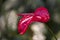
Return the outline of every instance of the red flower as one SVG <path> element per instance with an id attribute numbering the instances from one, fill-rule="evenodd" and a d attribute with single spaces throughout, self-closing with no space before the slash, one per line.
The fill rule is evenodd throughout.
<path id="1" fill-rule="evenodd" d="M 50 18 L 48 11 L 45 7 L 39 7 L 41 8 L 37 8 L 34 13 L 22 14 L 18 14 L 18 16 L 24 16 L 19 20 L 18 25 L 18 33 L 22 34 L 21 35 L 25 33 L 28 28 L 29 25 L 33 22 L 47 22 Z"/>

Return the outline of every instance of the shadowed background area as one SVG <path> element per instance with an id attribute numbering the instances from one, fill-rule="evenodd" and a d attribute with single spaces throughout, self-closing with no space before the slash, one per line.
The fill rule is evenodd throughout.
<path id="1" fill-rule="evenodd" d="M 25 13 L 30 13 L 35 11 L 35 9 L 41 6 L 43 6 L 47 8 L 49 12 L 51 18 L 50 18 L 49 22 L 45 23 L 45 26 L 47 31 L 45 35 L 46 39 L 47 40 L 55 40 L 54 36 L 53 36 L 49 30 L 50 28 L 54 33 L 58 40 L 60 40 L 60 0 L 0 0 L 0 40 L 32 40 L 33 32 L 30 27 L 33 23 L 34 24 L 33 22 L 30 26 L 29 24 L 29 27 L 27 31 L 24 35 L 19 35 L 17 31 L 17 26 L 18 22 L 21 17 L 17 17 L 16 14 Z M 49 29 L 47 28 L 48 26 L 49 28 Z M 44 29 L 43 28 L 43 30 L 44 30 Z"/>

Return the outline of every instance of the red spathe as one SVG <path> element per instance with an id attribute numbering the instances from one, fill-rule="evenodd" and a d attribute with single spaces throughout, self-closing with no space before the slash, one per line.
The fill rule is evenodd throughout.
<path id="1" fill-rule="evenodd" d="M 29 25 L 33 22 L 47 22 L 50 18 L 48 11 L 45 7 L 39 7 L 41 8 L 37 8 L 34 13 L 24 14 L 18 14 L 18 16 L 22 16 L 23 17 L 19 20 L 18 25 L 18 33 L 22 35 L 25 33 L 28 28 Z"/>

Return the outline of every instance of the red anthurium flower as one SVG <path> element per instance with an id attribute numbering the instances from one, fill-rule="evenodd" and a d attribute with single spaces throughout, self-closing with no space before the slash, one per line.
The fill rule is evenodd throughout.
<path id="1" fill-rule="evenodd" d="M 18 16 L 22 16 L 23 17 L 19 20 L 18 25 L 18 33 L 22 34 L 21 35 L 25 33 L 28 28 L 29 25 L 33 22 L 47 22 L 50 18 L 48 11 L 45 7 L 39 7 L 41 8 L 37 8 L 34 13 L 32 13 L 24 14 L 26 13 L 22 14 L 18 14 Z"/>

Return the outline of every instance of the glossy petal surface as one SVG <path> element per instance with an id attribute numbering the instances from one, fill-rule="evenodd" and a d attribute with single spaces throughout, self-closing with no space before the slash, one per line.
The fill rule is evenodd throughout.
<path id="1" fill-rule="evenodd" d="M 37 8 L 34 13 L 24 14 L 18 14 L 18 16 L 22 16 L 23 17 L 19 20 L 18 25 L 18 31 L 20 35 L 21 33 L 21 35 L 25 33 L 27 30 L 29 26 L 32 22 L 47 22 L 50 18 L 49 14 L 47 9 L 43 7 L 39 7 L 41 8 Z"/>

